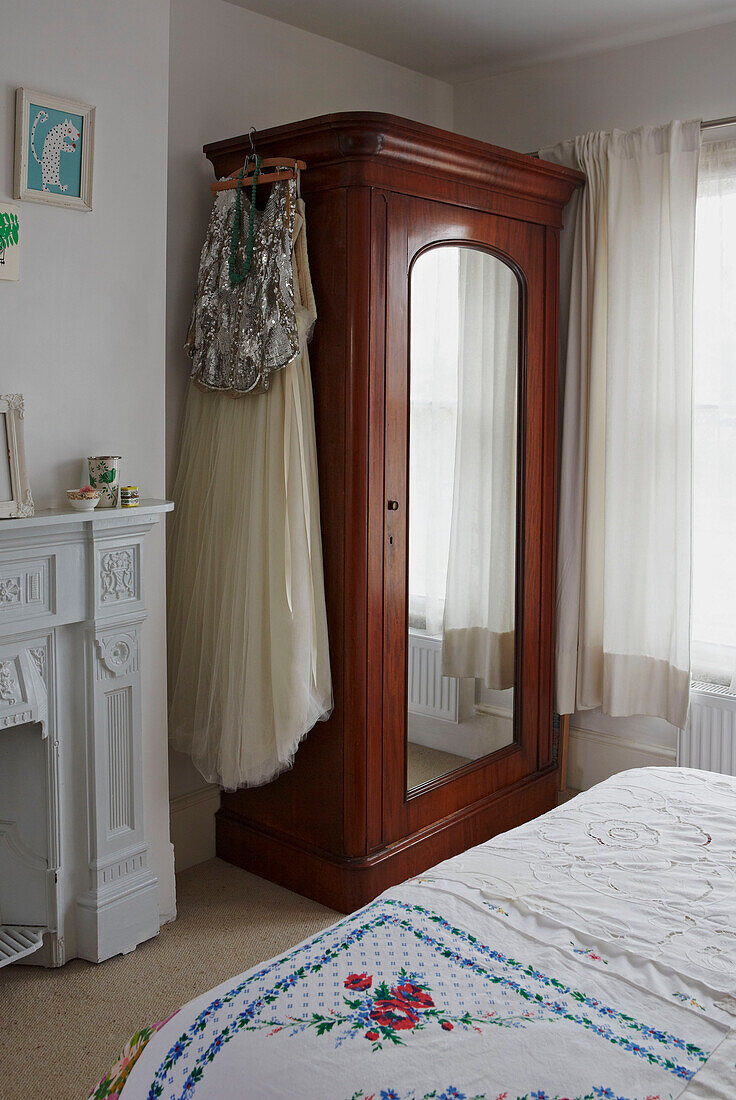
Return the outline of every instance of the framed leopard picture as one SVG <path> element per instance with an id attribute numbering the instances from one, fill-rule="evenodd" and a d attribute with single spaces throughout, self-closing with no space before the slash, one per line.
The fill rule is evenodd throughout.
<path id="1" fill-rule="evenodd" d="M 92 187 L 95 108 L 90 105 L 19 87 L 16 93 L 16 129 L 14 198 L 47 203 L 87 211 L 92 211 Z"/>

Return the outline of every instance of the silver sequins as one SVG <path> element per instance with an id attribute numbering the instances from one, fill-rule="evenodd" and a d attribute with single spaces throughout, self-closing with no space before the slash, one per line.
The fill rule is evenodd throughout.
<path id="1" fill-rule="evenodd" d="M 219 192 L 216 197 L 200 259 L 197 292 L 185 347 L 193 361 L 192 378 L 207 389 L 225 390 L 242 395 L 263 392 L 268 389 L 273 372 L 287 365 L 300 352 L 293 289 L 292 241 L 296 193 L 295 180 L 275 182 L 263 212 L 256 208 L 254 222 L 254 241 L 251 268 L 244 282 L 233 286 L 229 277 L 229 262 L 236 193 L 234 189 Z M 243 266 L 250 203 L 246 188 L 241 197 L 243 230 L 237 258 L 238 269 Z"/>

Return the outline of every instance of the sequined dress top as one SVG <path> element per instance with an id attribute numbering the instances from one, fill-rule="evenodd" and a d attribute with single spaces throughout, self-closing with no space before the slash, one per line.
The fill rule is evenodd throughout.
<path id="1" fill-rule="evenodd" d="M 236 204 L 236 189 L 217 192 L 200 260 L 197 290 L 185 347 L 193 361 L 191 376 L 201 387 L 241 395 L 268 391 L 273 373 L 291 362 L 299 354 L 299 340 L 293 289 L 292 244 L 296 198 L 296 182 L 291 179 L 274 183 L 264 210 L 254 210 L 252 265 L 243 282 L 231 284 L 229 268 L 231 241 Z M 237 270 L 244 268 L 250 203 L 244 188 L 241 194 L 242 225 L 236 259 Z"/>

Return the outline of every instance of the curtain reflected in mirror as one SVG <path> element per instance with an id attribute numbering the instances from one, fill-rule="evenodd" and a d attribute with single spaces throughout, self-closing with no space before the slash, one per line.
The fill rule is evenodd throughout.
<path id="1" fill-rule="evenodd" d="M 441 246 L 422 253 L 412 266 L 410 292 L 409 615 L 408 664 L 407 787 L 410 791 L 513 742 L 517 430 L 517 398 L 519 323 L 518 283 L 513 271 L 496 256 L 465 246 Z"/>

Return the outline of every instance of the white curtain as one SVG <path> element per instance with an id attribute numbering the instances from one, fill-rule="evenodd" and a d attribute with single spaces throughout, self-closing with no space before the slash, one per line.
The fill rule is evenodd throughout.
<path id="1" fill-rule="evenodd" d="M 457 426 L 441 672 L 446 676 L 482 678 L 490 689 L 506 689 L 514 684 L 517 386 L 519 325 L 517 280 L 511 269 L 493 256 L 467 247 L 460 250 Z"/>
<path id="2" fill-rule="evenodd" d="M 693 597 L 692 652 L 694 678 L 722 684 L 736 693 L 736 141 L 703 144 L 699 169 L 696 242 L 694 360 L 694 450 Z"/>
<path id="3" fill-rule="evenodd" d="M 435 636 L 441 632 L 444 612 L 452 505 L 457 399 L 458 295 L 458 251 L 454 248 L 436 248 L 421 254 L 412 268 L 411 285 L 410 400 L 411 407 L 409 461 L 410 508 L 409 569 L 409 627 Z"/>
<path id="4" fill-rule="evenodd" d="M 563 416 L 558 551 L 556 708 L 562 713 L 601 706 L 606 715 L 657 715 L 683 728 L 687 717 L 690 676 L 691 499 L 692 461 L 692 329 L 695 212 L 700 133 L 699 122 L 674 122 L 662 127 L 588 134 L 541 152 L 540 157 L 581 169 L 588 179 L 575 219 Z"/>

